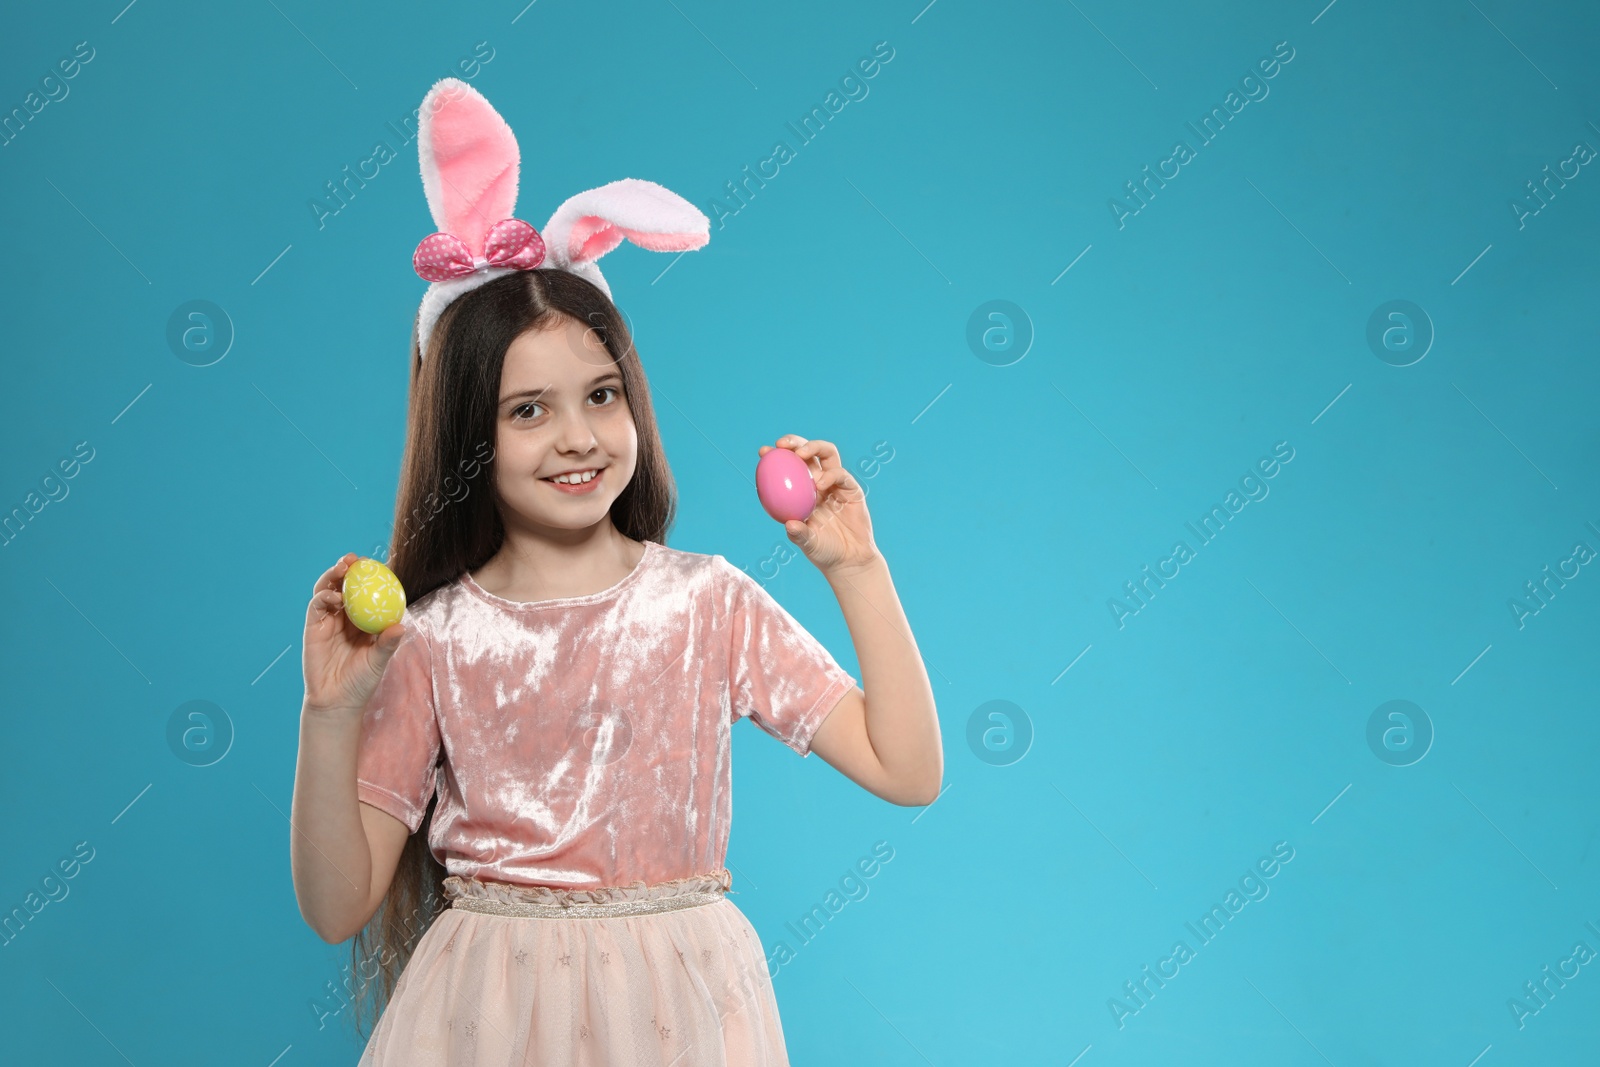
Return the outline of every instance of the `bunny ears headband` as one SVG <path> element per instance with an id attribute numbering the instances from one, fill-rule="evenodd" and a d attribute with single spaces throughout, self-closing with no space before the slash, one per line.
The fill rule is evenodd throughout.
<path id="1" fill-rule="evenodd" d="M 596 262 L 625 238 L 642 248 L 663 253 L 698 249 L 709 241 L 709 219 L 685 199 L 655 183 L 627 177 L 577 194 L 560 204 L 541 231 L 514 216 L 520 161 L 519 147 L 508 124 L 478 91 L 459 79 L 445 77 L 425 95 L 420 112 L 418 144 L 424 192 L 437 232 L 423 239 L 413 254 L 413 267 L 420 276 L 432 283 L 424 294 L 416 320 L 419 349 L 425 359 L 431 332 L 440 314 L 454 299 L 502 275 L 543 266 L 564 269 L 594 283 L 609 298 L 612 294 Z"/>

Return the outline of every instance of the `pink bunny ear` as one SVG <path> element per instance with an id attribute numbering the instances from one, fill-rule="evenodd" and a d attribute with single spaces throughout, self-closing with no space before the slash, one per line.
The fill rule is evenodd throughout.
<path id="1" fill-rule="evenodd" d="M 487 232 L 496 222 L 513 217 L 518 188 L 519 148 L 510 126 L 477 90 L 457 78 L 445 78 L 436 83 L 421 102 L 418 140 L 421 174 L 428 206 L 438 230 L 459 237 L 473 256 L 483 256 Z"/>
<path id="2" fill-rule="evenodd" d="M 619 245 L 624 238 L 649 251 L 678 252 L 700 248 L 709 241 L 709 219 L 685 199 L 658 184 L 645 180 L 624 178 L 572 196 L 558 207 L 541 233 L 555 265 L 595 280 L 600 276 L 595 261 Z"/>

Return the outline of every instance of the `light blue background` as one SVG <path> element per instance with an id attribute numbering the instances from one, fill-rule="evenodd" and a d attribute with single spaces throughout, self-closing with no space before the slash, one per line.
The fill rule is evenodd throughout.
<path id="1" fill-rule="evenodd" d="M 682 500 L 671 543 L 758 571 L 783 534 L 758 508 L 749 480 L 758 446 L 788 431 L 835 441 L 852 462 L 886 441 L 894 456 L 869 482 L 872 518 L 935 684 L 946 753 L 946 793 L 927 810 L 892 807 L 747 725 L 736 730 L 734 896 L 764 940 L 799 949 L 774 979 L 794 1064 L 1570 1064 L 1592 1060 L 1600 1017 L 1600 965 L 1590 963 L 1520 1028 L 1506 1002 L 1581 941 L 1600 951 L 1595 671 L 1600 578 L 1588 565 L 1520 628 L 1508 602 L 1581 542 L 1600 550 L 1595 295 L 1600 174 L 1589 164 L 1520 228 L 1509 203 L 1581 141 L 1600 148 L 1594 5 L 1463 2 L 1242 4 L 721 4 L 184 4 L 111 1 L 9 11 L 0 110 L 13 109 L 80 40 L 96 55 L 0 154 L 6 224 L 2 506 L 9 512 L 82 440 L 96 455 L 0 554 L 5 616 L 8 835 L 0 907 L 15 907 L 80 840 L 96 853 L 0 954 L 8 1059 L 86 1064 L 354 1064 L 360 1042 L 310 1007 L 348 959 L 300 920 L 287 863 L 304 611 L 313 579 L 344 551 L 371 553 L 387 540 L 404 428 L 409 324 L 423 290 L 409 255 L 431 230 L 411 145 L 390 129 L 481 40 L 494 51 L 473 79 L 515 129 L 524 151 L 518 214 L 539 226 L 567 195 L 625 176 L 659 181 L 704 209 L 784 138 L 798 154 L 698 251 L 674 261 L 624 244 L 602 266 L 637 331 Z M 1295 51 L 1268 88 L 1120 230 L 1107 204 L 1283 40 Z M 1211 943 L 1119 1028 L 1108 1006 L 1280 841 L 1295 854 Z M 824 581 L 798 558 L 767 586 L 855 672 L 848 634 Z M 178 360 L 164 338 L 173 309 L 194 298 L 218 303 L 238 334 L 225 358 L 203 369 Z M 168 749 L 168 717 L 196 698 L 224 707 L 236 733 L 225 759 L 196 769 Z M 1368 317 L 1393 298 L 1420 304 L 1437 335 L 1423 360 L 1397 368 L 1367 347 Z M 1399 698 L 1421 706 L 1437 735 L 1422 761 L 1384 763 L 1365 739 L 1374 709 Z M 1020 306 L 1035 336 L 1024 359 L 994 367 L 967 346 L 968 318 L 991 299 Z M 1033 735 L 1021 760 L 992 766 L 968 742 L 969 718 L 991 699 L 1018 704 Z M 1280 441 L 1295 455 L 1209 546 L 1186 531 Z M 809 945 L 786 931 L 882 840 L 895 856 Z M 895 55 L 810 145 L 787 130 L 882 40 Z M 1197 557 L 1120 629 L 1107 603 L 1183 537 Z M 399 154 L 320 230 L 308 203 L 382 139 Z"/>

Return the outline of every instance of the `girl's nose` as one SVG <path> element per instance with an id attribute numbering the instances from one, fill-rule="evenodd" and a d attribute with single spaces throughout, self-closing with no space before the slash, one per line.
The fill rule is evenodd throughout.
<path id="1" fill-rule="evenodd" d="M 585 415 L 581 413 L 573 413 L 562 418 L 555 446 L 562 452 L 582 454 L 591 451 L 596 443 L 596 438 Z"/>

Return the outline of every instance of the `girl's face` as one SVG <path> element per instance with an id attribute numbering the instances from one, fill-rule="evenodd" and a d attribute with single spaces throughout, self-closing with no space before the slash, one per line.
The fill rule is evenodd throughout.
<path id="1" fill-rule="evenodd" d="M 495 477 L 506 526 L 579 531 L 607 519 L 611 506 L 634 475 L 637 455 L 637 433 L 618 368 L 594 331 L 574 320 L 560 315 L 557 327 L 522 334 L 508 348 L 504 361 L 496 423 Z"/>

